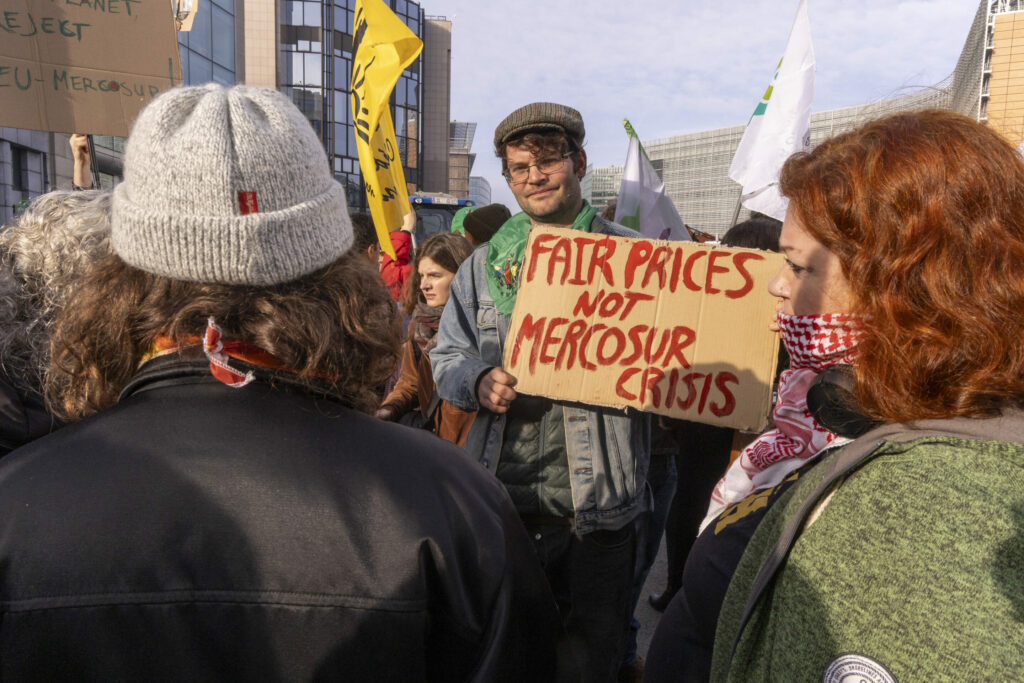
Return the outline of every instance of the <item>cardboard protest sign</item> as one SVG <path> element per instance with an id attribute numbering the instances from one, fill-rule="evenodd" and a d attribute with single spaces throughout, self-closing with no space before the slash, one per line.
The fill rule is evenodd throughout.
<path id="1" fill-rule="evenodd" d="M 159 93 L 182 83 L 181 70 L 171 8 L 167 0 L 0 0 L 0 125 L 40 130 L 126 136 L 138 112 Z"/>
<path id="2" fill-rule="evenodd" d="M 695 243 L 612 237 L 538 226 L 531 231 L 503 360 L 504 369 L 518 379 L 516 391 L 594 405 L 628 407 L 694 421 L 759 432 L 767 424 L 779 337 L 767 328 L 775 316 L 775 301 L 765 289 L 784 262 L 781 254 Z"/>

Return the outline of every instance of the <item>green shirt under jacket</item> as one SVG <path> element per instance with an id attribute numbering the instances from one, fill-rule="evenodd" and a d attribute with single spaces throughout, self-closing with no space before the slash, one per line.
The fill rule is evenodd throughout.
<path id="1" fill-rule="evenodd" d="M 712 674 L 713 681 L 858 681 L 911 683 L 917 681 L 1005 681 L 1024 678 L 1024 416 L 1015 411 L 997 419 L 926 421 L 886 429 L 895 432 L 864 462 L 826 491 L 805 521 L 788 556 L 756 604 L 734 654 L 733 647 L 754 579 L 790 519 L 821 483 L 842 451 L 829 455 L 809 470 L 765 516 L 738 567 L 721 611 L 716 638 Z M 943 436 L 907 431 L 907 427 L 955 434 Z"/>

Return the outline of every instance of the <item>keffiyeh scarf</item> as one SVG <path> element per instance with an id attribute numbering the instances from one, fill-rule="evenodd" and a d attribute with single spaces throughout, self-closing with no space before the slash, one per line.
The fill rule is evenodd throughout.
<path id="1" fill-rule="evenodd" d="M 806 399 L 809 387 L 819 372 L 834 364 L 852 362 L 859 337 L 855 316 L 843 314 L 789 316 L 779 312 L 777 318 L 782 338 L 791 359 L 790 368 L 781 373 L 777 400 L 773 413 L 775 428 L 764 433 L 742 451 L 715 487 L 707 514 L 700 528 L 701 532 L 728 507 L 758 490 L 770 488 L 780 483 L 794 470 L 802 466 L 828 446 L 844 444 L 849 440 L 834 434 L 817 423 L 809 412 Z"/>

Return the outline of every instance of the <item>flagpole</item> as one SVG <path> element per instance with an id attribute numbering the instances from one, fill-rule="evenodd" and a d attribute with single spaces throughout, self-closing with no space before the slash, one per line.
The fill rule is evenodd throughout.
<path id="1" fill-rule="evenodd" d="M 730 228 L 735 226 L 737 223 L 739 214 L 741 209 L 743 192 L 741 186 L 738 198 L 737 198 L 732 218 L 730 224 Z"/>

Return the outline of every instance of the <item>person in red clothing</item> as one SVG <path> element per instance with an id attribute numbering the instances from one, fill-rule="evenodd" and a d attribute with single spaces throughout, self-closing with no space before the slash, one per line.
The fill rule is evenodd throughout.
<path id="1" fill-rule="evenodd" d="M 410 205 L 410 211 L 406 216 L 401 230 L 390 232 L 391 242 L 395 252 L 394 260 L 386 252 L 381 255 L 380 275 L 394 300 L 401 304 L 406 291 L 406 286 L 413 269 L 411 262 L 413 246 L 412 232 L 416 223 L 416 216 Z"/>

